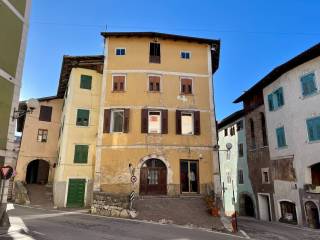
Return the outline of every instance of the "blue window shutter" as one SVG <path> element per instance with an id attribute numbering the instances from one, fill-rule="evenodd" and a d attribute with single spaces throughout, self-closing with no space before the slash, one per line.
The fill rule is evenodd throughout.
<path id="1" fill-rule="evenodd" d="M 269 107 L 269 111 L 273 111 L 274 109 L 273 94 L 272 93 L 268 95 L 268 101 Z"/>
<path id="2" fill-rule="evenodd" d="M 315 139 L 315 135 L 313 129 L 313 119 L 308 119 L 307 121 L 307 125 L 308 131 L 309 141 L 314 141 Z"/>
<path id="3" fill-rule="evenodd" d="M 286 142 L 285 135 L 284 127 L 280 127 L 282 128 L 278 128 L 276 129 L 277 141 L 279 149 L 281 147 L 282 147 L 286 146 Z"/>
<path id="4" fill-rule="evenodd" d="M 302 92 L 303 96 L 307 96 L 311 94 L 312 94 L 317 91 L 317 88 L 315 82 L 315 74 L 313 73 L 311 73 L 307 75 L 302 77 L 301 80 L 302 88 Z"/>
<path id="5" fill-rule="evenodd" d="M 283 88 L 282 87 L 278 89 L 278 94 L 277 95 L 278 101 L 278 105 L 279 107 L 284 105 L 283 89 Z"/>
<path id="6" fill-rule="evenodd" d="M 309 141 L 313 141 L 320 140 L 320 117 L 318 117 L 316 118 L 308 119 L 307 121 L 307 125 L 308 131 Z"/>

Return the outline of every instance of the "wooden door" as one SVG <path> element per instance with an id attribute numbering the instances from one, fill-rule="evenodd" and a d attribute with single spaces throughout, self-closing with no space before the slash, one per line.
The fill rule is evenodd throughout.
<path id="1" fill-rule="evenodd" d="M 84 205 L 85 188 L 86 180 L 84 179 L 69 179 L 68 193 L 67 200 L 67 207 L 83 207 Z"/>

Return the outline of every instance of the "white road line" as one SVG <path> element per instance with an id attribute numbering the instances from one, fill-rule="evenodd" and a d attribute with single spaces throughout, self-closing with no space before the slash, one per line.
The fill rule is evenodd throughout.
<path id="1" fill-rule="evenodd" d="M 31 231 L 34 233 L 40 235 L 45 236 L 46 234 L 36 231 Z"/>
<path id="2" fill-rule="evenodd" d="M 240 230 L 240 231 L 244 236 L 246 239 L 251 239 L 247 233 L 243 230 Z"/>

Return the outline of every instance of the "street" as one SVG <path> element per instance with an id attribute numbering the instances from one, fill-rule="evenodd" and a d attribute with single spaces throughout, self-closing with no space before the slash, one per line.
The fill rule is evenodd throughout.
<path id="1" fill-rule="evenodd" d="M 134 240 L 138 239 L 149 240 L 165 239 L 170 240 L 197 240 L 201 239 L 205 240 L 214 239 L 218 240 L 235 239 L 240 239 L 240 237 L 234 236 L 227 234 L 197 229 L 190 229 L 173 225 L 166 225 L 149 223 L 138 221 L 102 217 L 86 214 L 82 211 L 77 211 L 69 212 L 54 210 L 47 210 L 25 207 L 15 205 L 9 210 L 10 220 L 12 225 L 7 233 L 2 231 L 0 237 L 1 240 L 17 239 L 30 240 L 34 239 L 41 240 L 55 239 L 56 240 L 67 240 L 71 239 L 84 240 L 99 239 Z"/>

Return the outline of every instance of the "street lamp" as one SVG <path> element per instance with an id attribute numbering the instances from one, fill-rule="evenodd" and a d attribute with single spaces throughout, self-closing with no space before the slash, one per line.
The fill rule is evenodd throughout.
<path id="1" fill-rule="evenodd" d="M 27 114 L 28 113 L 32 113 L 35 109 L 39 108 L 39 101 L 36 99 L 32 98 L 26 101 L 26 109 L 17 109 L 19 110 L 14 109 L 13 115 L 12 117 L 12 121 L 13 121 Z"/>

